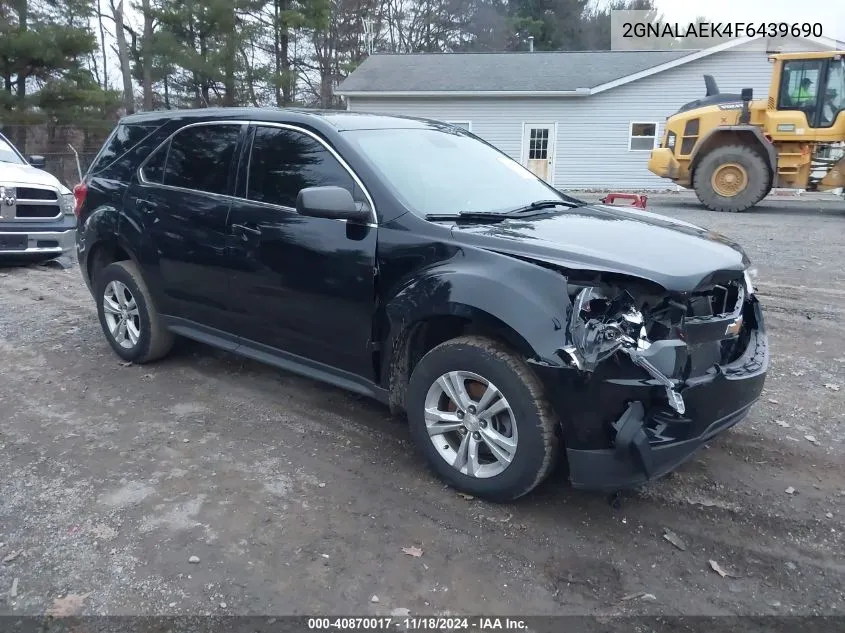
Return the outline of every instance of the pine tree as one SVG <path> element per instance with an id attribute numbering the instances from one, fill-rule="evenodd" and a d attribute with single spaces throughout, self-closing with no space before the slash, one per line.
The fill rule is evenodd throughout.
<path id="1" fill-rule="evenodd" d="M 0 94 L 0 108 L 3 122 L 21 124 L 68 119 L 68 112 L 76 112 L 80 103 L 84 103 L 86 108 L 104 108 L 115 96 L 102 90 L 84 63 L 97 49 L 96 37 L 89 25 L 89 19 L 94 13 L 91 0 L 13 0 L 0 5 L 0 74 L 4 87 Z M 14 127 L 12 140 L 25 152 L 26 136 L 23 127 Z"/>
<path id="2" fill-rule="evenodd" d="M 245 60 L 242 54 L 245 44 L 253 39 L 259 24 L 251 17 L 263 8 L 265 0 L 172 0 L 149 7 L 159 26 L 148 49 L 160 76 L 167 83 L 168 99 L 174 106 L 189 105 L 196 107 L 207 107 L 211 105 L 235 105 L 244 101 L 249 91 L 244 84 Z"/>

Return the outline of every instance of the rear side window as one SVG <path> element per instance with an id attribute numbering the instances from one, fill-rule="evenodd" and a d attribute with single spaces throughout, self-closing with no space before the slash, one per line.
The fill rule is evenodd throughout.
<path id="1" fill-rule="evenodd" d="M 171 141 L 164 168 L 163 184 L 177 187 L 218 194 L 228 193 L 229 175 L 242 125 L 234 124 L 214 124 L 186 128 L 176 134 Z M 148 171 L 145 166 L 145 178 Z"/>
<path id="2" fill-rule="evenodd" d="M 166 143 L 156 150 L 147 160 L 142 169 L 143 178 L 150 183 L 162 184 L 163 180 L 165 163 L 167 156 L 167 152 L 170 144 Z"/>
<path id="3" fill-rule="evenodd" d="M 99 153 L 90 167 L 89 174 L 94 175 L 102 172 L 136 146 L 159 127 L 159 123 L 149 124 L 119 124 L 112 134 L 107 140 Z"/>

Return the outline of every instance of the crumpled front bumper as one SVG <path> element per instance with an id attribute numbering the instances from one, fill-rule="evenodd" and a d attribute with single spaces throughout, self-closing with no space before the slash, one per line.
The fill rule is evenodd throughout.
<path id="1" fill-rule="evenodd" d="M 688 379 L 680 391 L 686 404 L 685 416 L 669 415 L 650 398 L 655 387 L 644 380 L 638 387 L 643 398 L 637 400 L 637 388 L 631 388 L 630 381 L 605 380 L 600 392 L 608 399 L 619 398 L 617 404 L 627 408 L 614 424 L 615 432 L 609 448 L 566 448 L 571 483 L 575 487 L 602 490 L 614 490 L 637 486 L 665 475 L 690 458 L 706 442 L 743 419 L 762 392 L 769 361 L 768 341 L 759 304 L 755 300 L 753 307 L 755 326 L 750 333 L 746 349 L 738 359 L 729 364 L 713 366 L 706 374 Z M 613 382 L 628 382 L 627 391 L 619 391 L 620 386 Z"/>

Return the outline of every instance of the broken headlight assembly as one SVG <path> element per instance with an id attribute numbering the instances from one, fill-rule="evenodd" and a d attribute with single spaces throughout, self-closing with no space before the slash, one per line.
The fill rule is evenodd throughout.
<path id="1" fill-rule="evenodd" d="M 685 406 L 682 396 L 676 389 L 680 381 L 673 378 L 685 357 L 686 344 L 679 339 L 649 340 L 643 315 L 631 294 L 623 289 L 612 294 L 597 287 L 587 287 L 578 292 L 573 302 L 567 329 L 568 346 L 563 349 L 578 369 L 589 372 L 593 372 L 598 364 L 619 352 L 626 354 L 634 364 L 645 370 L 654 380 L 665 388 L 669 404 L 679 415 L 685 413 Z"/>
<path id="2" fill-rule="evenodd" d="M 756 268 L 747 268 L 744 272 L 744 280 L 746 288 L 745 289 L 748 297 L 754 296 L 756 289 L 754 285 L 757 280 L 758 272 Z"/>

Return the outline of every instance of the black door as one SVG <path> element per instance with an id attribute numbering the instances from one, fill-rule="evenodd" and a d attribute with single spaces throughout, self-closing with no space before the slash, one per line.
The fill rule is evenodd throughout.
<path id="1" fill-rule="evenodd" d="M 235 175 L 236 151 L 241 135 L 246 133 L 246 125 L 214 123 L 190 126 L 179 131 L 168 144 L 156 151 L 142 167 L 142 180 L 127 197 L 140 224 L 143 263 L 146 274 L 151 275 L 161 297 L 161 310 L 168 315 L 186 318 L 204 325 L 226 330 L 232 326 L 228 300 L 227 244 L 227 221 Z"/>
<path id="2" fill-rule="evenodd" d="M 365 226 L 329 219 L 299 216 L 294 209 L 297 193 L 304 187 L 332 185 L 345 187 L 364 205 L 366 199 L 350 173 L 321 141 L 299 129 L 261 125 L 254 128 L 246 166 L 242 171 L 245 181 L 238 191 L 245 199 L 234 204 L 229 215 L 231 254 L 231 290 L 241 335 L 254 341 L 367 378 L 373 378 L 373 368 L 368 348 L 374 305 L 374 272 L 377 230 L 374 225 Z"/>

